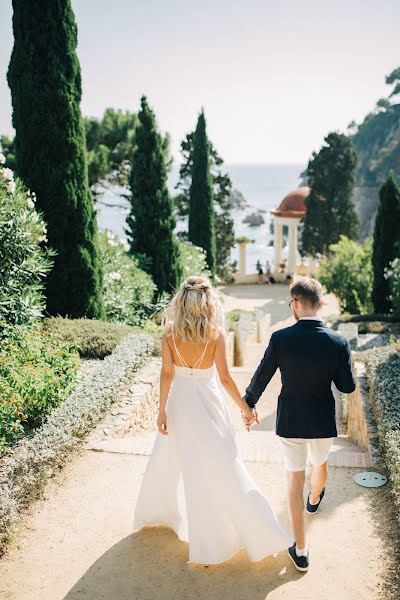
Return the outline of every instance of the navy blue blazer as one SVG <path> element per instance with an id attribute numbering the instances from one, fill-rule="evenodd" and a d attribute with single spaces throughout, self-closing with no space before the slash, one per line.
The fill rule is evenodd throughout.
<path id="1" fill-rule="evenodd" d="M 276 434 L 283 437 L 304 438 L 313 438 L 336 437 L 337 433 L 335 413 L 335 402 L 331 388 L 332 380 L 341 392 L 349 393 L 355 390 L 355 379 L 352 368 L 351 349 L 348 340 L 339 333 L 332 330 L 320 320 L 304 320 L 300 319 L 293 325 L 272 333 L 267 349 L 245 393 L 245 400 L 250 407 L 254 407 L 276 371 L 280 368 L 282 386 L 278 401 L 276 428 Z"/>

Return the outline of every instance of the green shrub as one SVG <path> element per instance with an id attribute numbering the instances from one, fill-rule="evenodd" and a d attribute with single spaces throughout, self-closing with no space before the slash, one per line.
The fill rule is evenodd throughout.
<path id="1" fill-rule="evenodd" d="M 211 273 L 207 265 L 206 252 L 200 247 L 195 245 L 191 242 L 178 238 L 182 267 L 183 267 L 182 278 L 185 279 L 191 275 L 201 275 L 211 277 Z"/>
<path id="2" fill-rule="evenodd" d="M 385 347 L 369 350 L 364 353 L 366 368 L 366 373 L 369 385 L 372 408 L 377 424 L 379 439 L 392 484 L 392 489 L 398 510 L 397 515 L 400 523 L 400 345 L 394 344 Z"/>
<path id="3" fill-rule="evenodd" d="M 81 378 L 72 394 L 59 406 L 52 411 L 44 424 L 19 440 L 14 448 L 9 448 L 1 460 L 0 477 L 0 555 L 13 536 L 17 527 L 20 513 L 33 500 L 42 496 L 48 479 L 56 472 L 64 467 L 73 452 L 79 448 L 82 440 L 102 417 L 121 391 L 129 385 L 136 371 L 155 351 L 155 337 L 150 335 L 141 333 L 127 336 L 111 355 L 107 357 Z"/>
<path id="4" fill-rule="evenodd" d="M 330 254 L 321 264 L 318 278 L 328 291 L 334 293 L 339 300 L 341 311 L 358 314 L 371 311 L 372 271 L 371 256 L 372 248 L 370 240 L 360 244 L 342 235 L 339 242 L 329 246 Z"/>
<path id="5" fill-rule="evenodd" d="M 128 243 L 121 240 L 110 231 L 106 230 L 99 233 L 101 258 L 104 275 L 104 284 L 103 295 L 107 320 L 115 322 L 123 322 L 130 325 L 142 325 L 156 309 L 153 300 L 156 286 L 150 275 L 140 268 L 138 259 L 127 254 Z"/>
<path id="6" fill-rule="evenodd" d="M 133 328 L 127 325 L 87 319 L 69 319 L 61 317 L 46 318 L 42 322 L 42 327 L 43 331 L 52 333 L 59 339 L 69 344 L 73 344 L 81 357 L 86 358 L 95 358 L 102 359 L 106 356 L 112 353 L 115 348 L 127 334 L 135 332 Z"/>
<path id="7" fill-rule="evenodd" d="M 54 251 L 44 248 L 41 243 L 46 241 L 46 227 L 41 215 L 35 209 L 35 195 L 27 191 L 18 179 L 14 182 L 12 170 L 0 167 L 0 324 L 27 324 L 33 322 L 37 317 L 41 316 L 45 306 L 45 300 L 43 292 L 44 285 L 43 280 L 52 267 L 51 257 L 55 255 Z M 5 161 L 4 156 L 0 153 L 0 165 Z"/>
<path id="8" fill-rule="evenodd" d="M 42 334 L 36 324 L 30 327 L 13 325 L 5 328 L 0 351 L 0 452 L 24 433 L 28 429 L 40 425 L 48 413 L 70 395 L 74 387 L 80 359 L 69 343 L 62 342 L 51 333 Z"/>

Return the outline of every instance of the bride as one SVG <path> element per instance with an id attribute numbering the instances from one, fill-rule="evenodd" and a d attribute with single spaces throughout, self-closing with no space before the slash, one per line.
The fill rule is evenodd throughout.
<path id="1" fill-rule="evenodd" d="M 158 433 L 143 479 L 134 513 L 134 531 L 146 526 L 166 525 L 173 529 L 181 540 L 189 543 L 189 562 L 212 564 L 226 561 L 244 547 L 251 561 L 256 561 L 287 548 L 294 542 L 278 522 L 267 501 L 248 472 L 237 450 L 234 430 L 216 374 L 217 369 L 221 384 L 241 410 L 244 417 L 254 420 L 254 415 L 240 394 L 228 370 L 223 327 L 223 309 L 216 291 L 206 277 L 192 276 L 186 279 L 163 313 L 162 357 Z"/>

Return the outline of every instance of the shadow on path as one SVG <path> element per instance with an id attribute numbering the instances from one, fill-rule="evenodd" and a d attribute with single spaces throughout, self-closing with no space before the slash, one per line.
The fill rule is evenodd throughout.
<path id="1" fill-rule="evenodd" d="M 209 600 L 213 598 L 220 600 L 239 598 L 243 600 L 264 600 L 270 592 L 290 581 L 294 581 L 305 576 L 294 570 L 285 551 L 256 563 L 249 562 L 244 552 L 237 553 L 231 560 L 219 565 L 206 566 L 191 563 L 187 565 L 188 555 L 188 544 L 180 541 L 171 529 L 163 527 L 150 527 L 129 535 L 113 546 L 96 561 L 65 596 L 63 600 L 97 600 L 113 598 L 120 600 L 153 600 L 157 598 L 164 600 L 181 600 L 191 598 L 198 600 Z"/>

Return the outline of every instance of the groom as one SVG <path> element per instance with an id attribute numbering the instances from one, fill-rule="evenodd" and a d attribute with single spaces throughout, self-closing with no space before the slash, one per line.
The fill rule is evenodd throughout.
<path id="1" fill-rule="evenodd" d="M 335 414 L 335 402 L 331 389 L 332 381 L 341 392 L 349 393 L 355 390 L 355 380 L 353 376 L 350 344 L 342 335 L 330 329 L 317 315 L 322 306 L 322 285 L 311 277 L 300 277 L 290 287 L 291 300 L 289 304 L 296 320 L 295 324 L 272 333 L 269 344 L 261 361 L 246 390 L 244 398 L 253 409 L 278 367 L 281 373 L 282 387 L 278 400 L 276 429 L 283 451 L 285 466 L 287 470 L 289 512 L 294 532 L 295 544 L 287 550 L 297 570 L 307 571 L 309 566 L 309 553 L 306 542 L 304 520 L 304 490 L 306 459 L 309 451 L 311 466 L 311 489 L 307 499 L 306 510 L 310 515 L 316 513 L 324 496 L 327 477 L 327 464 L 328 454 L 334 438 L 337 434 Z M 247 428 L 258 419 L 254 409 L 254 419 L 245 421 Z"/>

